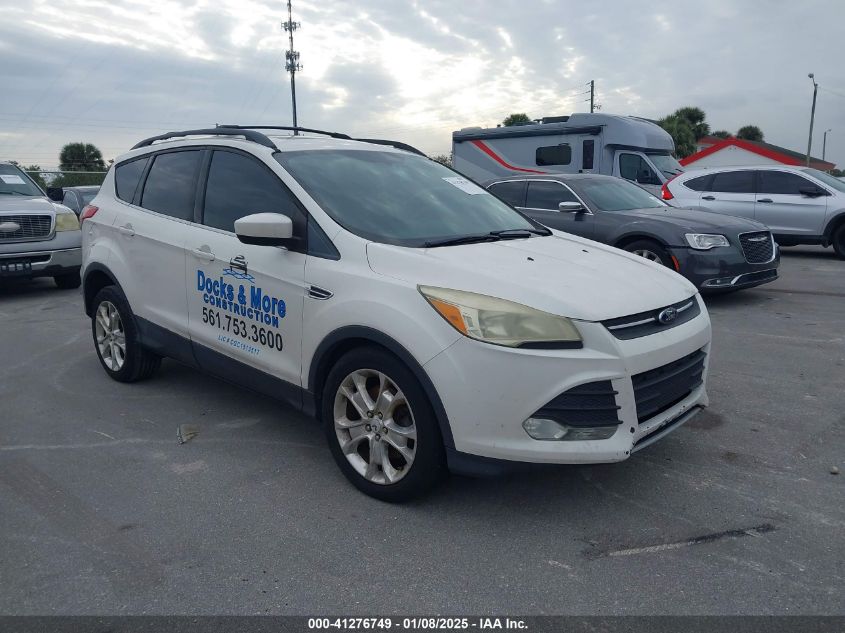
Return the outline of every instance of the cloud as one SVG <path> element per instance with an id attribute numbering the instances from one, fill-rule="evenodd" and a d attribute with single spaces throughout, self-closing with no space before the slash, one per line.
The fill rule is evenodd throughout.
<path id="1" fill-rule="evenodd" d="M 685 104 L 703 107 L 713 128 L 733 130 L 747 123 L 759 124 L 770 141 L 798 150 L 805 148 L 812 88 L 805 74 L 813 70 L 822 86 L 845 96 L 845 73 L 833 52 L 838 50 L 845 5 L 822 1 L 712 0 L 708 3 L 678 2 L 670 12 L 653 11 L 619 0 L 588 4 L 565 0 L 546 0 L 528 5 L 514 0 L 432 0 L 331 2 L 294 0 L 294 19 L 303 24 L 294 36 L 304 69 L 297 77 L 299 121 L 302 125 L 407 141 L 432 154 L 450 151 L 450 131 L 472 125 L 494 125 L 511 112 L 525 112 L 535 118 L 587 109 L 588 81 L 595 78 L 601 111 L 658 118 Z M 260 0 L 113 0 L 32 0 L 4 7 L 0 25 L 1 79 L 4 87 L 0 123 L 0 157 L 55 166 L 60 145 L 73 139 L 94 142 L 113 158 L 141 138 L 168 130 L 229 122 L 290 124 L 290 81 L 284 70 L 284 51 L 289 43 L 279 24 L 287 18 L 283 3 Z M 822 130 L 834 128 L 828 139 L 828 156 L 845 165 L 845 97 L 820 91 L 814 148 L 820 149 Z M 826 15 L 810 28 L 801 27 L 809 15 Z"/>

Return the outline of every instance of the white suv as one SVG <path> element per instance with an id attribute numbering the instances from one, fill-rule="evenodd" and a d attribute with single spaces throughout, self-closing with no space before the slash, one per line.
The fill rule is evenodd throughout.
<path id="1" fill-rule="evenodd" d="M 542 227 L 453 171 L 399 143 L 355 140 L 340 134 L 270 137 L 253 129 L 229 127 L 166 134 L 140 143 L 111 167 L 100 192 L 83 213 L 83 276 L 85 304 L 101 364 L 113 379 L 129 382 L 151 376 L 163 355 L 287 401 L 320 419 L 337 463 L 353 484 L 368 494 L 387 500 L 406 499 L 430 487 L 449 469 L 466 473 L 487 473 L 516 462 L 576 463 L 620 461 L 679 426 L 708 404 L 704 385 L 711 334 L 709 316 L 693 285 L 663 266 L 603 245 Z"/>
<path id="2" fill-rule="evenodd" d="M 840 258 L 845 259 L 845 182 L 810 167 L 773 166 L 712 168 L 684 172 L 663 185 L 662 198 L 675 206 L 697 209 L 753 219 L 768 226 L 781 246 L 791 246 L 801 244 L 820 244 L 826 247 L 832 245 Z"/>

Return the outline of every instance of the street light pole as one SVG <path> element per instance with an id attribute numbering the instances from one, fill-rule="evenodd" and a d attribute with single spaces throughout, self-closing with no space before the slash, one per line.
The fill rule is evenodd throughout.
<path id="1" fill-rule="evenodd" d="M 814 73 L 809 73 L 808 77 L 812 80 L 814 88 L 813 95 L 810 124 L 807 153 L 806 158 L 806 165 L 810 167 L 811 153 L 812 139 L 814 120 L 814 116 L 816 104 L 818 85 L 814 78 Z"/>
<path id="2" fill-rule="evenodd" d="M 829 129 L 824 132 L 823 139 L 823 149 L 822 158 L 823 162 L 825 160 L 826 150 L 826 137 L 828 133 L 829 132 L 833 129 Z"/>

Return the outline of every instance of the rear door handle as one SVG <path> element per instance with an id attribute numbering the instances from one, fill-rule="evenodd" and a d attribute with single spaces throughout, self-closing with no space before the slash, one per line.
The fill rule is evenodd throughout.
<path id="1" fill-rule="evenodd" d="M 127 237 L 131 237 L 135 235 L 135 231 L 131 224 L 128 224 L 118 227 L 119 232 Z"/>
<path id="2" fill-rule="evenodd" d="M 199 259 L 210 262 L 215 260 L 215 256 L 210 250 L 208 246 L 204 246 L 199 248 L 193 249 L 192 253 Z"/>
<path id="3" fill-rule="evenodd" d="M 705 200 L 712 201 L 716 199 L 714 196 L 709 196 L 702 196 L 702 199 Z"/>
<path id="4" fill-rule="evenodd" d="M 773 200 L 768 198 L 764 198 L 762 199 L 758 199 L 757 202 L 764 203 L 773 203 Z"/>

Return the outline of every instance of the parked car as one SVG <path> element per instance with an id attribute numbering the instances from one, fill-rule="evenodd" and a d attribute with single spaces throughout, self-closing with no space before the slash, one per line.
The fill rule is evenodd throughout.
<path id="1" fill-rule="evenodd" d="M 333 455 L 344 475 L 363 492 L 387 500 L 405 499 L 435 485 L 446 468 L 465 473 L 489 472 L 518 462 L 573 463 L 621 461 L 687 421 L 707 404 L 705 381 L 711 337 L 708 313 L 693 284 L 652 262 L 588 240 L 547 229 L 448 168 L 397 142 L 351 139 L 347 135 L 271 137 L 257 131 L 230 127 L 171 133 L 140 142 L 111 167 L 97 196 L 83 212 L 84 305 L 92 324 L 94 347 L 106 374 L 125 383 L 150 377 L 165 355 L 287 401 L 320 419 Z"/>
<path id="2" fill-rule="evenodd" d="M 714 168 L 685 172 L 663 185 L 662 197 L 677 205 L 757 220 L 768 226 L 781 246 L 792 246 L 802 244 L 820 244 L 826 247 L 833 246 L 837 255 L 845 260 L 845 182 L 813 168 L 772 165 L 773 166 Z"/>
<path id="3" fill-rule="evenodd" d="M 77 216 L 81 215 L 82 209 L 92 201 L 100 187 L 96 185 L 82 186 L 47 188 L 48 197 L 53 200 L 61 203 L 75 212 Z"/>
<path id="4" fill-rule="evenodd" d="M 754 221 L 671 207 L 633 183 L 611 176 L 558 174 L 539 176 L 515 176 L 489 184 L 488 189 L 502 199 L 545 226 L 605 243 L 657 262 L 680 273 L 702 291 L 721 292 L 756 286 L 776 280 L 779 261 L 778 249 L 766 227 Z"/>
<path id="5" fill-rule="evenodd" d="M 0 163 L 0 278 L 19 277 L 29 278 L 52 276 L 57 286 L 63 289 L 77 288 L 80 284 L 81 244 L 81 232 L 77 216 L 68 208 L 50 201 L 42 190 L 27 174 L 11 163 Z"/>
<path id="6" fill-rule="evenodd" d="M 675 149 L 672 137 L 656 123 L 642 118 L 595 113 L 577 113 L 570 116 L 546 117 L 538 123 L 494 128 L 465 128 L 453 133 L 453 166 L 459 171 L 477 182 L 485 182 L 513 175 L 564 173 L 592 173 L 617 176 L 636 182 L 653 193 L 659 194 L 661 185 L 684 170 L 672 155 Z"/>

